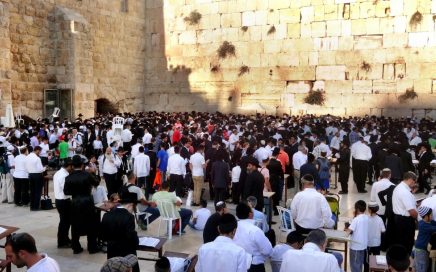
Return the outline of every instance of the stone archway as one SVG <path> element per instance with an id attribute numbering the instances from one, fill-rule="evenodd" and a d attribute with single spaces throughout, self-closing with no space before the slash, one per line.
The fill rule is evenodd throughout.
<path id="1" fill-rule="evenodd" d="M 105 98 L 103 98 L 95 100 L 95 105 L 96 113 L 103 114 L 110 113 L 114 113 L 118 112 L 118 108 L 117 105 L 116 105 Z"/>

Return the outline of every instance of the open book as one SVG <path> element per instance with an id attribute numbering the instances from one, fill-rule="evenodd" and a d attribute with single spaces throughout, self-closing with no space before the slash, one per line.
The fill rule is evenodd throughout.
<path id="1" fill-rule="evenodd" d="M 158 244 L 160 240 L 156 238 L 150 237 L 140 237 L 139 240 L 139 245 L 141 246 L 156 247 Z"/>

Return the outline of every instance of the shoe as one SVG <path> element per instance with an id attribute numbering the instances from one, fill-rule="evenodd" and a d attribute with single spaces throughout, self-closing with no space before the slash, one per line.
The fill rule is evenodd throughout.
<path id="1" fill-rule="evenodd" d="M 138 220 L 138 226 L 143 230 L 147 230 L 147 226 L 142 220 Z"/>
<path id="2" fill-rule="evenodd" d="M 5 200 L 0 203 L 7 203 L 7 200 Z"/>
<path id="3" fill-rule="evenodd" d="M 358 191 L 358 193 L 367 193 L 367 191 L 365 190 L 360 190 L 362 191 Z"/>
<path id="4" fill-rule="evenodd" d="M 91 249 L 88 249 L 89 254 L 95 254 L 101 252 L 101 248 L 98 247 L 94 249 L 89 250 Z"/>
<path id="5" fill-rule="evenodd" d="M 66 243 L 64 244 L 58 244 L 57 248 L 71 248 L 71 243 Z"/>
<path id="6" fill-rule="evenodd" d="M 80 249 L 75 249 L 73 250 L 73 254 L 79 254 L 83 252 L 83 248 L 78 248 Z"/>
<path id="7" fill-rule="evenodd" d="M 20 207 L 24 205 L 20 203 L 19 203 L 15 205 L 18 207 Z"/>
<path id="8" fill-rule="evenodd" d="M 348 194 L 348 192 L 343 191 L 339 191 L 338 194 Z"/>
<path id="9" fill-rule="evenodd" d="M 14 204 L 14 202 L 8 202 L 8 204 Z"/>
<path id="10" fill-rule="evenodd" d="M 273 221 L 271 221 L 270 224 L 273 225 L 277 224 L 277 222 Z"/>
<path id="11" fill-rule="evenodd" d="M 200 206 L 200 204 L 194 203 L 190 206 Z"/>
<path id="12" fill-rule="evenodd" d="M 41 209 L 30 208 L 30 211 L 39 211 Z"/>

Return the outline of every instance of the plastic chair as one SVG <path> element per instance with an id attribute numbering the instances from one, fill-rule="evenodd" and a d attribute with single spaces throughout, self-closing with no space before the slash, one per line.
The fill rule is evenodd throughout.
<path id="1" fill-rule="evenodd" d="M 60 109 L 61 108 L 55 107 L 53 112 L 51 116 L 51 119 L 53 123 L 54 118 L 58 118 L 60 113 Z"/>
<path id="2" fill-rule="evenodd" d="M 118 117 L 114 117 L 112 123 L 113 137 L 113 141 L 116 141 L 121 143 L 121 135 L 123 130 L 123 126 L 125 122 L 125 119 L 117 116 Z"/>
<path id="3" fill-rule="evenodd" d="M 141 223 L 139 223 L 141 219 L 140 218 L 141 215 L 145 215 L 144 218 L 145 219 L 147 223 L 147 227 L 148 227 L 150 223 L 149 222 L 149 218 L 151 215 L 150 213 L 144 212 L 135 212 L 135 217 L 138 228 L 141 229 L 140 224 Z"/>
<path id="4" fill-rule="evenodd" d="M 271 260 L 270 262 L 271 266 L 272 272 L 280 272 L 280 268 L 281 268 L 282 261 Z"/>
<path id="5" fill-rule="evenodd" d="M 281 241 L 281 237 L 284 231 L 285 232 L 287 236 L 287 234 L 295 230 L 295 228 L 291 212 L 291 210 L 286 209 L 280 206 L 276 206 L 279 213 L 280 223 L 279 229 L 280 231 L 279 237 L 279 241 Z"/>
<path id="6" fill-rule="evenodd" d="M 22 118 L 21 113 L 17 113 L 19 114 L 16 114 L 16 121 L 18 126 L 23 123 L 24 125 L 24 120 Z"/>
<path id="7" fill-rule="evenodd" d="M 182 221 L 179 213 L 176 208 L 176 206 L 173 202 L 163 201 L 157 201 L 157 209 L 158 207 L 160 213 L 158 231 L 158 238 L 160 234 L 160 230 L 162 221 L 167 221 L 167 223 L 168 239 L 172 239 L 172 222 L 176 220 L 179 220 L 179 224 L 180 228 L 179 232 L 179 236 L 181 236 L 182 232 L 181 231 Z"/>

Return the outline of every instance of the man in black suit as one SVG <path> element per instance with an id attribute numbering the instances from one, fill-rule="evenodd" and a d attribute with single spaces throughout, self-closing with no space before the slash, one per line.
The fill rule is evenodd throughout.
<path id="1" fill-rule="evenodd" d="M 419 151 L 418 155 L 419 159 L 418 170 L 418 180 L 419 188 L 418 192 L 423 192 L 424 189 L 426 189 L 426 193 L 424 194 L 428 194 L 431 189 L 431 188 L 427 180 L 431 177 L 431 173 L 432 169 L 430 165 L 430 163 L 435 157 L 432 152 L 431 147 L 427 143 L 423 143 L 419 145 Z"/>
<path id="2" fill-rule="evenodd" d="M 91 192 L 93 185 L 98 182 L 87 172 L 83 170 L 83 163 L 81 158 L 79 155 L 75 155 L 72 160 L 73 170 L 71 174 L 65 178 L 64 191 L 64 195 L 72 195 L 71 210 L 71 228 L 72 236 L 71 243 L 74 254 L 82 253 L 83 249 L 80 244 L 80 236 L 87 235 L 88 245 L 88 250 L 90 254 L 97 253 L 99 250 L 97 246 L 97 233 L 99 218 L 94 205 L 94 201 Z"/>
<path id="3" fill-rule="evenodd" d="M 269 171 L 270 178 L 270 182 L 272 190 L 275 194 L 273 197 L 273 203 L 274 215 L 278 215 L 278 211 L 276 207 L 280 204 L 281 196 L 279 193 L 280 191 L 280 183 L 283 183 L 284 175 L 283 169 L 281 163 L 277 160 L 277 156 L 278 156 L 280 152 L 280 148 L 276 147 L 275 147 L 272 153 L 272 155 L 271 159 L 270 159 L 267 167 Z"/>
<path id="4" fill-rule="evenodd" d="M 126 203 L 123 203 L 119 206 L 104 214 L 101 225 L 102 238 L 108 242 L 107 251 L 107 259 L 115 257 L 123 257 L 132 254 L 136 256 L 137 254 L 136 250 L 139 243 L 139 239 L 135 230 L 135 218 L 133 214 L 133 204 L 127 199 Z M 138 263 L 137 262 L 132 271 L 136 272 L 140 271 Z"/>
<path id="5" fill-rule="evenodd" d="M 258 170 L 259 166 L 258 161 L 254 158 L 247 163 L 247 175 L 246 179 L 244 183 L 243 194 L 243 199 L 246 200 L 248 196 L 255 196 L 258 201 L 255 209 L 259 211 L 263 211 L 264 205 L 263 196 L 264 182 L 264 178 L 262 174 Z"/>

